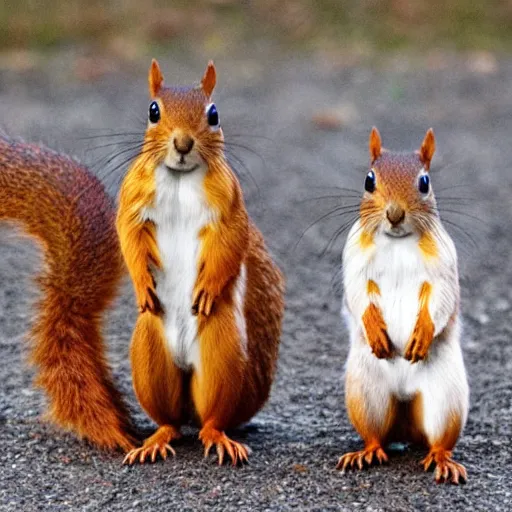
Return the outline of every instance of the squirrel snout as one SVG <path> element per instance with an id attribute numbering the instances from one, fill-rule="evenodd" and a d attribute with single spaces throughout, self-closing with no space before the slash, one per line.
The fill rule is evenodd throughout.
<path id="1" fill-rule="evenodd" d="M 176 150 L 179 154 L 184 155 L 189 154 L 192 149 L 194 144 L 194 140 L 189 136 L 187 135 L 175 136 L 173 142 Z"/>
<path id="2" fill-rule="evenodd" d="M 395 227 L 402 223 L 405 217 L 405 213 L 404 209 L 397 204 L 393 203 L 386 209 L 386 215 L 389 222 Z"/>

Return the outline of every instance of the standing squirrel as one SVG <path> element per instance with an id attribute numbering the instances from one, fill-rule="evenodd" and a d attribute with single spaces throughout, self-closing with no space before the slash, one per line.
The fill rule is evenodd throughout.
<path id="1" fill-rule="evenodd" d="M 115 297 L 119 280 L 123 272 L 123 264 L 115 229 L 115 209 L 102 184 L 87 169 L 68 157 L 39 146 L 13 141 L 0 134 L 0 219 L 13 222 L 39 243 L 44 255 L 43 268 L 37 280 L 41 293 L 31 334 L 31 359 L 38 370 L 36 382 L 45 391 L 49 401 L 49 418 L 61 427 L 70 430 L 101 448 L 129 450 L 134 447 L 133 431 L 127 410 L 118 391 L 114 386 L 106 361 L 100 323 L 102 314 Z"/>
<path id="2" fill-rule="evenodd" d="M 432 129 L 428 130 L 419 151 L 402 154 L 383 150 L 378 130 L 373 127 L 369 142 L 371 169 L 366 176 L 364 193 L 360 207 L 360 217 L 350 230 L 343 253 L 344 313 L 350 334 L 351 345 L 346 366 L 346 402 L 349 418 L 365 443 L 364 450 L 343 454 L 338 463 L 338 469 L 359 468 L 377 461 L 386 462 L 385 444 L 392 441 L 410 441 L 426 445 L 430 451 L 422 463 L 426 471 L 435 464 L 435 481 L 457 483 L 468 480 L 465 468 L 451 458 L 453 449 L 466 421 L 469 404 L 469 391 L 460 343 L 459 305 L 460 301 L 456 248 L 441 222 L 429 176 L 429 166 L 435 150 L 435 141 Z"/>
<path id="3" fill-rule="evenodd" d="M 233 464 L 247 461 L 249 448 L 229 438 L 224 431 L 249 420 L 267 400 L 275 371 L 284 305 L 284 283 L 281 274 L 270 258 L 261 234 L 248 217 L 239 183 L 224 156 L 224 141 L 217 110 L 210 99 L 217 79 L 214 64 L 209 63 L 200 86 L 187 88 L 164 87 L 159 64 L 153 59 L 149 74 L 149 118 L 142 151 L 128 170 L 121 187 L 117 226 L 121 248 L 133 283 L 139 314 L 131 344 L 131 358 L 134 388 L 141 405 L 158 425 L 157 431 L 126 456 L 125 463 L 152 461 L 174 452 L 171 442 L 180 436 L 180 426 L 190 419 L 197 419 L 201 426 L 199 437 L 204 446 L 206 457 L 215 444 L 219 464 L 223 463 L 226 452 Z"/>

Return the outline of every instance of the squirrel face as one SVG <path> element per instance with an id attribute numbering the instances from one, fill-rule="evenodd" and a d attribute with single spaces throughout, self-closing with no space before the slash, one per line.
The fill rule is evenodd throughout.
<path id="1" fill-rule="evenodd" d="M 223 148 L 223 136 L 216 107 L 210 100 L 216 81 L 216 73 L 213 62 L 209 62 L 201 83 L 198 87 L 163 87 L 164 79 L 157 62 L 153 58 L 148 78 L 151 101 L 149 107 L 148 124 L 145 136 L 144 150 L 155 159 L 155 166 L 163 164 L 172 172 L 191 172 L 201 167 L 205 168 L 211 159 L 222 156 Z"/>
<path id="2" fill-rule="evenodd" d="M 433 216 L 437 215 L 435 198 L 430 183 L 429 170 L 431 160 L 435 150 L 435 140 L 433 130 L 428 129 L 419 151 L 408 153 L 397 153 L 384 150 L 381 145 L 381 139 L 378 130 L 374 127 L 370 135 L 369 146 L 371 158 L 371 167 L 365 179 L 365 191 L 360 208 L 361 222 L 364 230 L 372 234 L 378 231 L 393 237 L 403 237 L 415 233 L 420 235 L 429 229 Z"/>

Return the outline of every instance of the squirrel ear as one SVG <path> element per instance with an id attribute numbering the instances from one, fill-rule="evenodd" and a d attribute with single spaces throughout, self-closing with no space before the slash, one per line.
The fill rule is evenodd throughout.
<path id="1" fill-rule="evenodd" d="M 152 61 L 148 76 L 149 92 L 151 98 L 155 98 L 158 94 L 160 90 L 164 80 L 164 78 L 162 74 L 158 63 L 156 59 L 152 59 Z"/>
<path id="2" fill-rule="evenodd" d="M 381 156 L 382 148 L 381 138 L 379 132 L 375 126 L 371 130 L 369 141 L 369 148 L 371 159 L 371 163 L 375 162 L 375 160 Z"/>
<path id="3" fill-rule="evenodd" d="M 201 82 L 201 87 L 208 98 L 210 97 L 213 91 L 216 84 L 216 72 L 215 67 L 212 60 L 210 60 L 207 67 L 204 75 Z"/>
<path id="4" fill-rule="evenodd" d="M 427 132 L 425 136 L 419 151 L 419 156 L 421 161 L 424 165 L 426 170 L 429 170 L 431 160 L 434 154 L 435 150 L 435 140 L 434 133 L 431 127 Z"/>

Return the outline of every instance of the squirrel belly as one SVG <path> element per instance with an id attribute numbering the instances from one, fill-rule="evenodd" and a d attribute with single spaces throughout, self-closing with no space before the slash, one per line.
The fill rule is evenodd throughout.
<path id="1" fill-rule="evenodd" d="M 361 224 L 358 220 L 349 232 L 343 255 L 343 271 L 346 303 L 356 316 L 360 313 L 359 320 L 368 304 L 368 283 L 375 283 L 376 289 L 371 292 L 371 301 L 377 305 L 381 311 L 386 324 L 389 337 L 397 353 L 403 355 L 414 328 L 419 311 L 420 303 L 418 299 L 423 284 L 426 283 L 440 293 L 433 293 L 434 300 L 433 309 L 436 313 L 435 320 L 439 320 L 435 336 L 442 330 L 451 316 L 455 314 L 458 307 L 458 292 L 457 257 L 453 242 L 440 223 L 434 226 L 431 244 L 435 249 L 435 255 L 425 253 L 421 245 L 420 236 L 413 234 L 397 240 L 383 233 L 375 233 L 370 243 L 361 244 L 362 232 Z M 359 321 L 360 328 L 364 331 L 364 325 Z"/>
<path id="2" fill-rule="evenodd" d="M 219 216 L 208 204 L 204 189 L 204 179 L 207 169 L 198 169 L 191 173 L 174 172 L 161 165 L 155 171 L 156 190 L 154 206 L 145 209 L 144 218 L 154 223 L 157 243 L 161 261 L 161 268 L 154 270 L 157 294 L 163 310 L 163 322 L 169 351 L 175 364 L 184 371 L 200 368 L 200 355 L 198 335 L 198 316 L 193 314 L 192 305 L 194 287 L 198 276 L 199 257 L 201 252 L 200 232 Z M 233 298 L 241 342 L 245 348 L 247 341 L 247 336 L 242 304 L 244 300 L 246 275 L 245 265 L 241 265 L 240 275 L 236 278 L 235 293 Z"/>
<path id="3" fill-rule="evenodd" d="M 133 446 L 132 428 L 127 408 L 114 384 L 107 361 L 101 330 L 101 317 L 116 296 L 119 281 L 123 273 L 123 264 L 115 229 L 115 211 L 113 202 L 98 179 L 84 167 L 72 159 L 43 147 L 10 140 L 0 135 L 0 219 L 11 222 L 23 229 L 42 249 L 44 265 L 36 281 L 41 294 L 31 332 L 31 361 L 37 367 L 36 384 L 44 390 L 48 400 L 48 416 L 53 422 L 102 448 L 130 450 Z"/>

